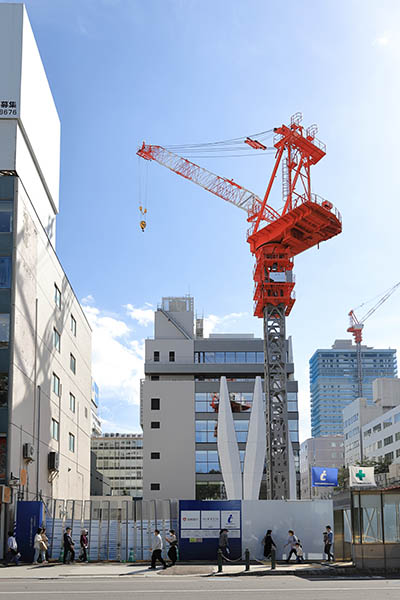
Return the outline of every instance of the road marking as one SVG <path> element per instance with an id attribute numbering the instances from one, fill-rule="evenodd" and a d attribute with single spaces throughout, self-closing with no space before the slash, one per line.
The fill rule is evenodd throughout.
<path id="1" fill-rule="evenodd" d="M 0 595 L 7 595 L 36 594 L 40 595 L 65 594 L 71 595 L 88 594 L 94 595 L 105 594 L 131 594 L 135 595 L 168 593 L 173 594 L 210 594 L 210 589 L 199 590 L 191 589 L 173 589 L 131 590 L 90 590 L 85 591 L 81 590 L 73 591 L 69 589 L 60 591 L 55 590 L 49 591 L 33 591 L 32 589 L 23 591 L 0 591 Z M 374 592 L 376 590 L 389 590 L 400 591 L 400 585 L 396 586 L 383 586 L 371 588 L 365 586 L 339 587 L 333 586 L 324 588 L 320 587 L 306 588 L 284 588 L 280 589 L 262 588 L 256 588 L 218 589 L 218 593 L 223 593 L 232 594 L 232 592 L 261 593 L 275 593 L 279 592 L 283 593 L 292 592 L 300 593 L 305 592 L 314 592 L 327 591 L 333 593 L 340 591 L 351 591 L 362 590 Z"/>

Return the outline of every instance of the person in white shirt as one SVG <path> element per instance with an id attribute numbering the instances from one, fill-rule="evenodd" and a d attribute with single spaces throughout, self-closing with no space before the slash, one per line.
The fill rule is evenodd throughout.
<path id="1" fill-rule="evenodd" d="M 18 548 L 16 539 L 12 531 L 9 531 L 8 534 L 7 548 L 7 552 L 4 563 L 6 567 L 10 562 L 14 562 L 18 567 L 20 554 L 18 552 Z"/>
<path id="2" fill-rule="evenodd" d="M 158 529 L 155 529 L 152 543 L 152 547 L 151 566 L 148 568 L 153 570 L 156 569 L 156 562 L 158 559 L 166 570 L 167 566 L 162 556 L 163 543 Z"/>
<path id="3" fill-rule="evenodd" d="M 47 564 L 46 557 L 46 550 L 47 548 L 45 542 L 43 541 L 41 533 L 43 529 L 39 528 L 34 538 L 34 552 L 35 550 L 33 564 L 38 564 L 38 558 L 40 553 L 42 560 L 42 564 Z"/>

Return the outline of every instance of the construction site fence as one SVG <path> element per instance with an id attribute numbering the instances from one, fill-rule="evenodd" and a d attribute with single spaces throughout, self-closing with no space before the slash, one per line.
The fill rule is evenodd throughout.
<path id="1" fill-rule="evenodd" d="M 164 541 L 170 529 L 178 530 L 178 500 L 136 500 L 128 498 L 124 500 L 109 500 L 90 500 L 86 501 L 68 500 L 44 500 L 46 533 L 49 540 L 49 554 L 51 558 L 58 559 L 62 557 L 63 535 L 67 527 L 71 527 L 76 551 L 79 547 L 79 539 L 83 529 L 88 531 L 89 546 L 88 553 L 90 561 L 110 561 L 131 562 L 141 560 L 149 560 L 151 555 L 151 540 L 155 529 L 159 530 Z M 164 556 L 167 544 L 164 544 Z"/>

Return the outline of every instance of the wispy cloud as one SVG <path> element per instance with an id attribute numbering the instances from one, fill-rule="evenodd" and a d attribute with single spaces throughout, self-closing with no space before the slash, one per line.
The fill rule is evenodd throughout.
<path id="1" fill-rule="evenodd" d="M 221 332 L 226 332 L 232 325 L 237 323 L 241 319 L 248 317 L 250 315 L 246 312 L 238 313 L 233 312 L 223 316 L 219 316 L 211 314 L 204 318 L 204 336 L 206 337 L 220 329 Z"/>
<path id="2" fill-rule="evenodd" d="M 128 304 L 123 307 L 126 309 L 128 315 L 134 320 L 138 322 L 142 326 L 148 326 L 153 322 L 154 318 L 154 310 L 148 302 L 144 305 L 150 308 L 138 308 L 131 304 Z"/>

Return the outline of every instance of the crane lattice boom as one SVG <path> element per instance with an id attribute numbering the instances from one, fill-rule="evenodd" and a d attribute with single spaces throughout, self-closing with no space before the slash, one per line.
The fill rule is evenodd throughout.
<path id="1" fill-rule="evenodd" d="M 193 182 L 219 197 L 246 211 L 247 213 L 254 212 L 258 213 L 263 202 L 257 195 L 236 183 L 232 180 L 219 176 L 172 152 L 158 145 L 150 145 L 143 143 L 142 147 L 138 150 L 137 154 L 141 157 L 148 160 L 153 160 L 166 167 L 177 174 Z M 264 220 L 271 222 L 279 218 L 280 214 L 271 207 L 266 205 L 264 213 Z"/>

